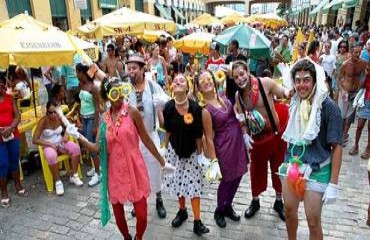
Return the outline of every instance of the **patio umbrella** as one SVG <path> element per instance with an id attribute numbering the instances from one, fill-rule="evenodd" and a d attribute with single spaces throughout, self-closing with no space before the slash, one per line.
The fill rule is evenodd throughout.
<path id="1" fill-rule="evenodd" d="M 259 14 L 250 16 L 244 19 L 243 22 L 250 23 L 255 21 L 259 21 L 263 23 L 265 26 L 266 27 L 270 27 L 275 29 L 281 27 L 287 26 L 288 24 L 288 22 L 282 18 L 273 13 L 269 13 L 267 14 Z"/>
<path id="2" fill-rule="evenodd" d="M 196 54 L 197 53 L 201 53 L 207 55 L 209 52 L 209 48 L 212 41 L 212 39 L 215 35 L 210 33 L 200 32 L 196 32 L 182 38 L 178 40 L 174 43 L 175 48 L 179 49 L 186 53 Z"/>
<path id="3" fill-rule="evenodd" d="M 232 25 L 242 21 L 244 17 L 241 14 L 237 13 L 233 13 L 221 19 L 222 23 L 225 25 Z"/>
<path id="4" fill-rule="evenodd" d="M 73 62 L 73 56 L 77 51 L 79 49 L 91 49 L 94 51 L 98 51 L 98 47 L 93 44 L 82 40 L 76 37 L 71 36 L 55 27 L 46 24 L 36 20 L 26 14 L 20 14 L 10 19 L 0 23 L 0 67 L 6 67 L 9 65 L 17 65 L 27 67 L 53 66 L 60 65 L 69 64 Z M 75 43 L 74 44 L 71 40 L 72 38 Z"/>
<path id="5" fill-rule="evenodd" d="M 222 22 L 220 20 L 213 16 L 207 13 L 203 13 L 203 14 L 199 16 L 189 23 L 195 24 L 201 26 L 211 25 L 215 24 L 222 25 Z"/>
<path id="6" fill-rule="evenodd" d="M 172 37 L 170 38 L 174 39 L 170 34 L 164 31 L 158 30 L 152 30 L 154 31 L 148 30 L 144 30 L 144 34 L 142 35 L 138 35 L 137 38 L 140 39 L 147 41 L 145 42 L 153 43 L 162 35 L 163 35 L 167 38 L 168 37 Z"/>
<path id="7" fill-rule="evenodd" d="M 72 63 L 74 54 L 77 53 L 84 55 L 85 59 L 89 58 L 83 54 L 82 48 L 92 48 L 98 51 L 98 47 L 94 45 L 72 36 L 54 27 L 42 22 L 36 20 L 26 14 L 20 14 L 10 19 L 0 23 L 0 67 L 7 67 L 10 65 L 16 65 L 26 67 L 31 67 L 52 66 L 70 64 Z M 35 92 L 33 91 L 33 104 L 36 109 L 35 98 Z M 32 89 L 34 89 L 34 85 L 33 76 L 31 76 L 32 84 Z M 37 115 L 36 110 L 35 111 L 35 115 Z"/>
<path id="8" fill-rule="evenodd" d="M 78 28 L 78 33 L 81 35 L 86 35 L 92 38 L 98 39 L 102 39 L 104 36 L 119 35 L 127 34 L 132 35 L 142 35 L 144 32 L 144 30 L 163 30 L 168 32 L 175 33 L 176 31 L 176 26 L 175 22 L 162 18 L 152 15 L 141 12 L 135 11 L 125 7 L 119 9 L 94 20 Z"/>
<path id="9" fill-rule="evenodd" d="M 246 25 L 237 25 L 229 28 L 224 31 L 215 37 L 213 40 L 221 44 L 221 45 L 226 46 L 233 40 L 238 40 L 239 44 L 239 47 L 243 49 L 247 49 L 250 55 L 251 56 L 257 59 L 264 58 L 269 58 L 271 49 L 270 50 L 271 43 L 264 35 L 257 30 Z"/>

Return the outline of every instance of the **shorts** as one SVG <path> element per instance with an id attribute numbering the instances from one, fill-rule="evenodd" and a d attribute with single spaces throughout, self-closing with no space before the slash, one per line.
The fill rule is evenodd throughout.
<path id="1" fill-rule="evenodd" d="M 357 114 L 358 118 L 369 120 L 370 120 L 370 100 L 365 100 L 365 106 L 363 107 L 359 107 L 357 111 Z"/>
<path id="2" fill-rule="evenodd" d="M 331 163 L 330 163 L 321 168 L 319 171 L 316 171 L 312 172 L 310 176 L 308 181 L 306 182 L 305 191 L 313 191 L 321 193 L 324 193 L 330 181 L 331 173 Z M 287 175 L 287 164 L 289 163 L 284 162 L 279 168 L 279 174 L 283 180 Z"/>

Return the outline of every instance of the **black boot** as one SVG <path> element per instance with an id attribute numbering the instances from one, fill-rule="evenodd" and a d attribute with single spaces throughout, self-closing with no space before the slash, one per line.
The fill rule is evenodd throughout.
<path id="1" fill-rule="evenodd" d="M 188 214 L 186 209 L 180 209 L 177 213 L 175 218 L 172 221 L 171 225 L 176 228 L 181 226 L 184 221 L 188 218 Z"/>
<path id="2" fill-rule="evenodd" d="M 279 218 L 283 221 L 285 221 L 284 206 L 283 202 L 281 201 L 283 200 L 278 200 L 276 199 L 273 207 L 274 209 L 278 214 Z"/>
<path id="3" fill-rule="evenodd" d="M 203 235 L 201 234 L 209 233 L 209 229 L 204 225 L 203 224 L 201 221 L 202 220 L 194 220 L 194 223 L 193 232 L 199 236 Z"/>
<path id="4" fill-rule="evenodd" d="M 123 239 L 125 240 L 132 240 L 132 236 L 129 234 L 130 235 L 126 238 Z"/>
<path id="5" fill-rule="evenodd" d="M 251 202 L 251 204 L 247 210 L 245 212 L 245 218 L 249 219 L 253 217 L 258 210 L 259 212 L 260 206 L 259 199 L 253 199 Z"/>
<path id="6" fill-rule="evenodd" d="M 156 201 L 156 208 L 159 218 L 163 218 L 162 219 L 166 217 L 166 209 L 164 207 L 162 198 L 157 198 Z"/>
<path id="7" fill-rule="evenodd" d="M 226 223 L 224 213 L 216 209 L 214 213 L 214 218 L 216 222 L 216 223 L 219 227 L 224 228 L 226 227 Z"/>
<path id="8" fill-rule="evenodd" d="M 240 219 L 240 215 L 237 214 L 234 210 L 232 206 L 230 205 L 231 206 L 226 206 L 224 212 L 224 216 L 229 218 L 234 221 L 239 221 Z"/>

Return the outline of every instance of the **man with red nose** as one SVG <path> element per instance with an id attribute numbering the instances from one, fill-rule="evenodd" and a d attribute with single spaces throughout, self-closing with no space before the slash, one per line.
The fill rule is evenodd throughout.
<path id="1" fill-rule="evenodd" d="M 273 96 L 279 98 L 288 97 L 289 92 L 280 86 L 273 80 L 269 78 L 264 78 L 258 79 L 251 75 L 247 64 L 243 61 L 235 61 L 232 67 L 232 73 L 234 81 L 238 88 L 235 98 L 237 112 L 237 116 L 243 127 L 244 139 L 246 146 L 250 150 L 251 158 L 250 172 L 252 193 L 253 199 L 250 206 L 245 212 L 245 217 L 248 219 L 253 217 L 260 208 L 259 195 L 267 189 L 268 161 L 270 162 L 271 175 L 273 187 L 276 193 L 276 199 L 274 205 L 274 209 L 278 214 L 280 219 L 285 220 L 283 209 L 282 194 L 282 188 L 280 180 L 276 173 L 279 166 L 283 161 L 286 149 L 286 143 L 281 139 L 281 135 L 285 128 L 288 115 L 288 107 L 280 103 L 274 103 Z"/>
<path id="2" fill-rule="evenodd" d="M 279 174 L 282 178 L 283 194 L 288 240 L 297 240 L 298 216 L 299 201 L 303 201 L 307 221 L 309 229 L 309 239 L 323 239 L 323 235 L 321 223 L 321 216 L 322 208 L 324 203 L 328 204 L 333 203 L 338 196 L 338 179 L 342 158 L 342 128 L 341 124 L 342 119 L 340 109 L 328 95 L 328 91 L 324 69 L 308 58 L 300 59 L 293 67 L 291 71 L 292 81 L 295 91 L 290 103 L 288 124 L 282 137 L 289 145 L 285 157 L 284 162 L 279 168 Z"/>

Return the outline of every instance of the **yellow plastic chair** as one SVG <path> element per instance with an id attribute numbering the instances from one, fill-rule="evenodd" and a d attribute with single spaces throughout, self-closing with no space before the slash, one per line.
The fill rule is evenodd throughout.
<path id="1" fill-rule="evenodd" d="M 49 165 L 44 154 L 44 152 L 42 146 L 38 146 L 39 153 L 45 182 L 48 191 L 51 192 L 54 190 L 54 183 L 52 173 L 49 167 Z M 64 163 L 64 166 L 67 172 L 67 175 L 71 171 L 69 159 L 70 161 L 70 155 L 64 154 L 63 155 L 59 155 L 57 158 L 57 162 L 60 163 Z M 80 165 L 79 164 L 77 172 L 81 180 L 83 179 L 83 178 Z M 35 127 L 32 132 L 32 137 L 33 137 L 36 127 Z M 74 142 L 77 142 L 71 137 L 70 135 L 70 140 Z"/>

